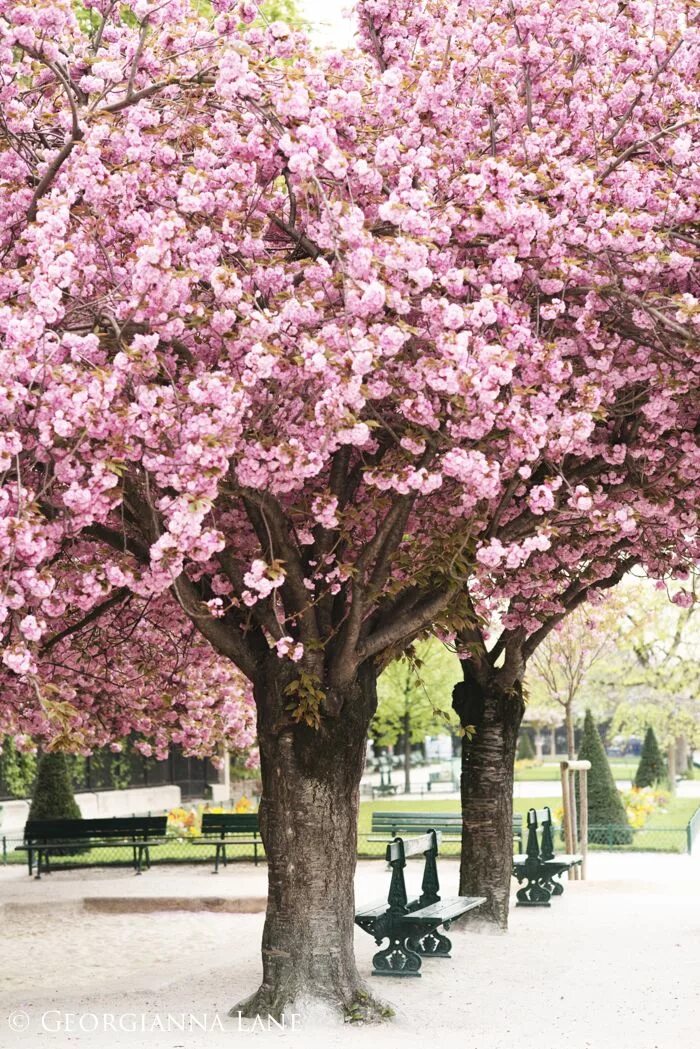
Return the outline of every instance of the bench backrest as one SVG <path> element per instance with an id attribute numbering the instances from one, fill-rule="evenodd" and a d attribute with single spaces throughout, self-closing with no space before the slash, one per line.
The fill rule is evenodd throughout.
<path id="1" fill-rule="evenodd" d="M 528 857 L 532 859 L 551 860 L 554 856 L 551 810 L 548 805 L 539 810 L 530 808 L 527 815 L 528 837 L 526 852 Z M 539 827 L 541 833 L 540 839 L 538 843 L 537 831 Z"/>
<path id="2" fill-rule="evenodd" d="M 223 837 L 227 834 L 244 832 L 257 834 L 259 830 L 259 821 L 257 813 L 223 813 L 203 812 L 202 817 L 202 834 L 217 834 Z"/>
<path id="3" fill-rule="evenodd" d="M 86 841 L 92 839 L 117 839 L 130 838 L 138 840 L 164 836 L 166 832 L 167 816 L 123 817 L 88 819 L 32 820 L 25 823 L 24 838 L 26 842 L 49 843 L 53 841 Z"/>
<path id="4" fill-rule="evenodd" d="M 439 884 L 436 861 L 441 837 L 440 832 L 432 829 L 427 833 L 412 839 L 396 838 L 387 845 L 386 858 L 392 869 L 392 876 L 387 900 L 390 911 L 395 914 L 406 914 L 408 902 L 404 872 L 407 856 L 423 854 L 425 858 L 420 905 L 425 906 L 439 902 Z"/>
<path id="5" fill-rule="evenodd" d="M 442 837 L 441 832 L 433 829 L 422 835 L 414 838 L 404 838 L 398 837 L 388 844 L 386 855 L 387 862 L 391 864 L 403 858 L 423 854 L 434 849 L 437 854 Z"/>
<path id="6" fill-rule="evenodd" d="M 451 832 L 461 832 L 462 826 L 462 816 L 460 812 L 405 812 L 398 810 L 391 812 L 373 812 L 371 827 L 373 833 L 387 832 L 395 835 L 405 831 L 426 831 L 432 828 L 439 830 Z M 514 814 L 512 820 L 513 836 L 522 838 L 523 818 L 521 814 Z"/>

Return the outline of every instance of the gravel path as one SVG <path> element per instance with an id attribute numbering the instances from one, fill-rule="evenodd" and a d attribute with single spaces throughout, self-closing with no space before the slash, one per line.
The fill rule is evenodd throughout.
<path id="1" fill-rule="evenodd" d="M 217 1049 L 242 1045 L 374 1049 L 425 1048 L 427 1039 L 447 1049 L 680 1049 L 696 1044 L 700 1027 L 700 861 L 680 856 L 593 856 L 589 882 L 570 884 L 550 909 L 513 909 L 508 935 L 483 935 L 452 929 L 453 959 L 426 961 L 421 980 L 371 980 L 373 991 L 393 1003 L 398 1017 L 384 1028 L 310 1028 L 271 1033 L 241 1029 L 226 1011 L 257 986 L 261 913 L 98 913 L 85 907 L 84 900 L 140 900 L 183 895 L 196 900 L 260 898 L 265 869 L 238 865 L 215 878 L 200 871 L 154 869 L 139 879 L 125 871 L 60 872 L 38 883 L 7 870 L 0 871 L 0 918 L 4 929 L 0 982 L 0 1046 L 4 1049 L 167 1049 Z M 371 899 L 387 878 L 381 863 L 361 863 L 358 872 L 357 898 Z M 374 941 L 357 930 L 356 945 L 360 972 L 370 973 Z M 442 865 L 444 892 L 452 891 L 457 865 L 446 860 Z"/>

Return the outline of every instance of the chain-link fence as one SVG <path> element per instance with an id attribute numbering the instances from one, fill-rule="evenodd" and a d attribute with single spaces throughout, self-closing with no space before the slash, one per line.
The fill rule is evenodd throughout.
<path id="1" fill-rule="evenodd" d="M 619 826 L 593 826 L 589 828 L 589 850 L 621 852 L 626 851 L 684 853 L 700 847 L 700 807 L 689 823 L 684 826 L 632 830 L 621 834 Z M 173 835 L 162 841 L 151 843 L 149 847 L 151 864 L 214 864 L 215 845 L 197 844 L 197 837 L 181 837 Z M 133 866 L 133 848 L 129 845 L 115 845 L 107 847 L 51 857 L 51 867 L 56 869 L 98 866 Z M 262 840 L 258 840 L 256 848 L 248 842 L 249 835 L 244 835 L 245 841 L 236 841 L 235 835 L 226 840 L 226 851 L 229 862 L 253 861 L 257 851 L 257 859 L 264 862 L 265 856 Z M 365 832 L 358 835 L 358 855 L 362 858 L 384 858 L 388 838 Z M 22 835 L 0 837 L 1 857 L 2 864 L 27 865 L 27 852 L 17 850 L 17 846 L 22 845 Z M 460 839 L 458 835 L 443 834 L 440 852 L 445 857 L 458 857 L 460 852 Z M 564 851 L 565 847 L 560 828 L 555 828 L 555 849 Z"/>
<path id="2" fill-rule="evenodd" d="M 130 867 L 134 865 L 134 851 L 132 845 L 115 844 L 94 849 L 84 846 L 74 852 L 50 856 L 50 869 L 73 869 L 83 867 Z M 152 866 L 163 864 L 215 864 L 215 845 L 197 844 L 197 837 L 181 838 L 173 836 L 163 840 L 149 843 L 150 862 Z M 265 860 L 264 848 L 260 839 L 255 847 L 231 837 L 226 840 L 227 862 L 242 861 L 253 862 L 257 855 L 258 862 Z M 2 864 L 28 865 L 27 852 L 16 850 L 23 842 L 21 837 L 2 836 Z M 246 843 L 250 837 L 246 834 Z"/>
<path id="3" fill-rule="evenodd" d="M 691 847 L 690 825 L 670 828 L 642 828 L 621 833 L 619 826 L 609 825 L 596 825 L 589 828 L 589 851 L 628 852 L 656 852 L 679 853 L 689 852 Z M 361 834 L 358 840 L 358 855 L 363 858 L 380 857 L 385 856 L 387 839 L 375 840 L 377 836 Z M 461 842 L 459 836 L 447 836 L 443 834 L 440 850 L 442 856 L 459 856 Z M 567 851 L 560 828 L 554 828 L 555 849 L 560 852 Z M 696 848 L 700 848 L 700 809 L 696 815 Z M 527 830 L 524 829 L 523 852 L 527 838 Z"/>

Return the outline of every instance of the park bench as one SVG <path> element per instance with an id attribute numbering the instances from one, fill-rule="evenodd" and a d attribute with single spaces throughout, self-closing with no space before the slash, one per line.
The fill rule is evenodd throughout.
<path id="1" fill-rule="evenodd" d="M 253 845 L 255 866 L 258 862 L 258 848 L 262 843 L 259 837 L 259 822 L 257 813 L 223 813 L 203 812 L 202 817 L 202 836 L 191 840 L 192 845 L 215 846 L 215 865 L 213 873 L 218 873 L 220 861 L 227 867 L 227 844 Z"/>
<path id="2" fill-rule="evenodd" d="M 392 838 L 399 834 L 408 833 L 422 833 L 432 828 L 442 832 L 444 838 L 457 839 L 461 840 L 462 828 L 462 816 L 460 812 L 411 812 L 397 810 L 386 812 L 373 812 L 369 840 L 386 840 L 387 835 Z M 523 818 L 521 814 L 514 814 L 512 822 L 513 838 L 518 844 L 518 852 L 522 854 L 523 844 Z M 380 839 L 374 835 L 383 835 Z"/>
<path id="3" fill-rule="evenodd" d="M 541 810 L 530 809 L 527 816 L 528 836 L 525 854 L 514 857 L 513 864 L 513 874 L 521 885 L 524 880 L 528 883 L 517 891 L 517 906 L 550 906 L 551 895 L 562 895 L 564 888 L 560 880 L 561 874 L 582 862 L 582 856 L 578 854 L 554 854 L 551 812 L 548 806 Z M 538 828 L 541 836 L 538 841 Z"/>
<path id="4" fill-rule="evenodd" d="M 451 791 L 456 789 L 455 784 L 454 776 L 451 769 L 442 769 L 438 771 L 429 772 L 427 788 L 428 792 L 433 792 L 434 789 L 438 788 L 442 785 L 446 785 L 446 789 Z"/>
<path id="5" fill-rule="evenodd" d="M 372 785 L 371 790 L 372 800 L 377 796 L 391 796 L 396 795 L 398 787 L 394 784 L 384 783 L 377 785 Z"/>
<path id="6" fill-rule="evenodd" d="M 372 976 L 419 976 L 423 956 L 449 958 L 452 944 L 449 938 L 437 931 L 441 926 L 447 931 L 454 920 L 485 902 L 483 897 L 455 897 L 440 899 L 437 866 L 440 833 L 432 828 L 428 833 L 410 839 L 396 838 L 387 844 L 386 859 L 391 868 L 391 879 L 387 901 L 382 900 L 357 912 L 355 918 L 356 924 L 371 935 L 380 946 L 386 938 L 389 944 L 374 955 Z M 407 894 L 404 873 L 407 857 L 421 855 L 425 857 L 421 895 L 410 899 Z"/>
<path id="7" fill-rule="evenodd" d="M 149 845 L 162 842 L 166 832 L 167 816 L 141 816 L 87 819 L 30 820 L 25 825 L 23 844 L 17 846 L 17 851 L 26 851 L 30 876 L 36 859 L 36 879 L 51 872 L 50 857 L 65 854 L 71 855 L 90 850 L 121 847 L 130 847 L 133 853 L 133 865 L 138 875 L 144 867 L 150 867 Z M 99 865 L 91 859 L 89 866 Z"/>

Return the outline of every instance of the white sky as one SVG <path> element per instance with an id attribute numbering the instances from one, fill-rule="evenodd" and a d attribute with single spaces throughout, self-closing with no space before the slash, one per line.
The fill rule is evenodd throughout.
<path id="1" fill-rule="evenodd" d="M 347 46 L 352 43 L 353 35 L 351 18 L 349 12 L 353 5 L 351 0 L 299 0 L 298 7 L 302 15 L 313 27 L 315 36 L 319 43 L 337 47 Z"/>

